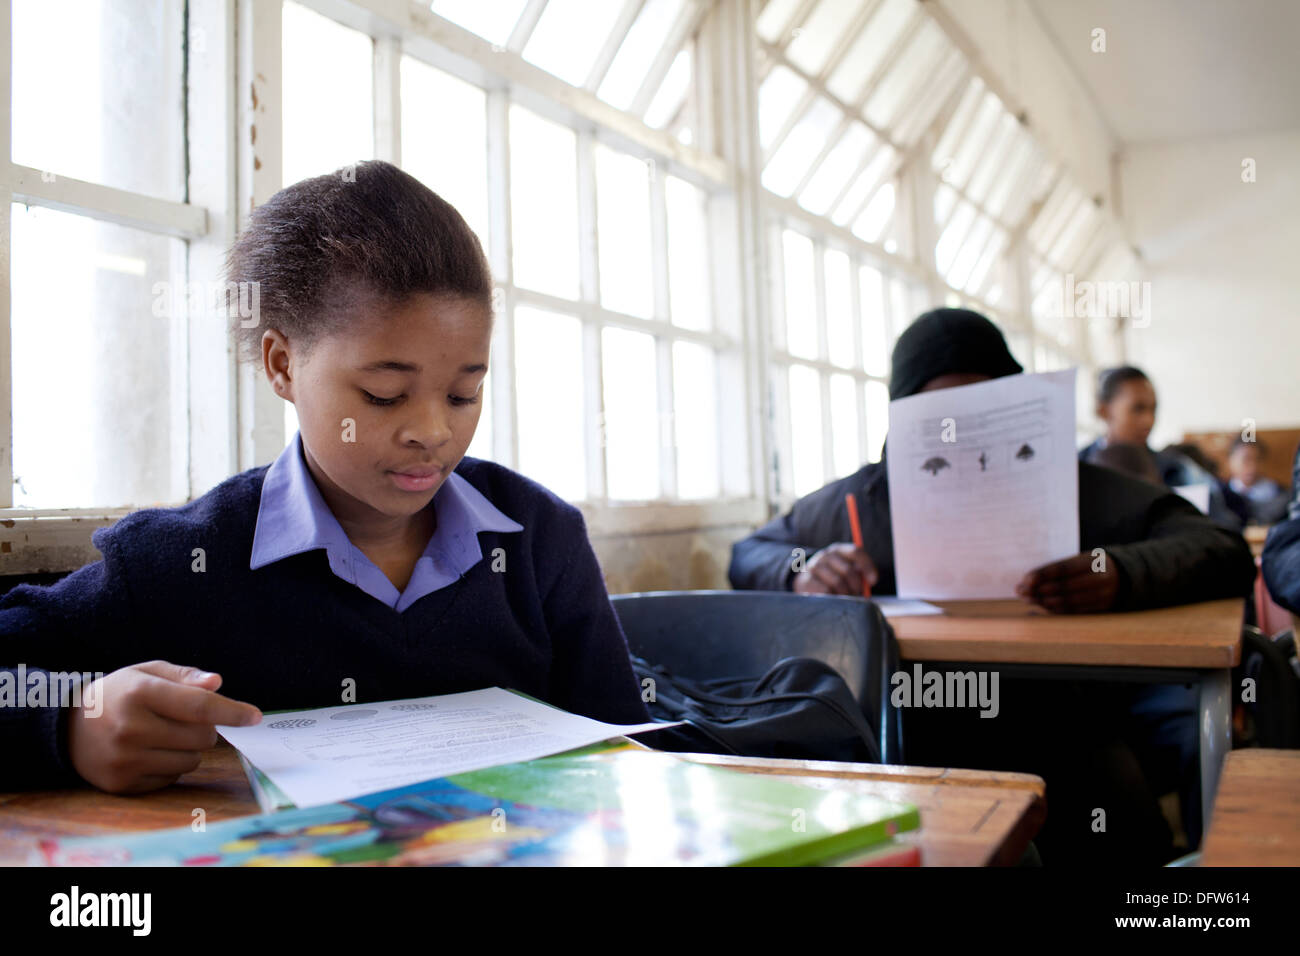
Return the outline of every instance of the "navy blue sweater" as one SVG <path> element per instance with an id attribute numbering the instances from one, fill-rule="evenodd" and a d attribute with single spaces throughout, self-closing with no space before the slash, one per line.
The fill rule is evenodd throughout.
<path id="1" fill-rule="evenodd" d="M 466 458 L 455 470 L 525 530 L 513 533 L 480 533 L 484 558 L 453 584 L 422 597 L 401 614 L 331 573 L 324 551 L 306 552 L 253 571 L 248 567 L 265 466 L 238 474 L 184 507 L 136 511 L 92 537 L 103 558 L 49 587 L 19 586 L 0 599 L 0 663 L 7 669 L 106 673 L 157 658 L 222 674 L 221 693 L 268 711 L 338 705 L 346 678 L 354 680 L 357 702 L 445 694 L 493 686 L 516 689 L 570 711 L 610 722 L 631 723 L 649 720 L 630 666 L 626 642 L 610 603 L 580 512 L 539 485 L 495 463 Z M 0 707 L 0 789 L 55 786 L 80 781 L 67 756 L 65 715 L 53 704 L 43 707 Z M 195 548 L 203 548 L 207 570 L 193 571 Z M 493 571 L 495 548 L 504 548 L 505 569 Z"/>

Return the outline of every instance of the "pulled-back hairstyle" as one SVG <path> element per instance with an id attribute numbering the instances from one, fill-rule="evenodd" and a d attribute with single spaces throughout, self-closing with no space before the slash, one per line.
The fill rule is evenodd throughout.
<path id="1" fill-rule="evenodd" d="M 316 340 L 341 328 L 348 320 L 347 302 L 359 292 L 398 301 L 418 292 L 477 300 L 490 312 L 492 296 L 491 273 L 478 239 L 457 211 L 417 179 L 385 161 L 367 161 L 285 187 L 253 211 L 248 226 L 232 246 L 227 261 L 226 279 L 228 315 L 239 314 L 231 299 L 245 289 L 257 288 L 258 322 L 236 321 L 235 334 L 246 359 L 260 359 L 262 333 L 269 328 L 279 331 L 291 342 L 308 348 Z"/>
<path id="2" fill-rule="evenodd" d="M 1097 399 L 1099 404 L 1107 404 L 1116 397 L 1122 385 L 1131 381 L 1149 381 L 1148 376 L 1140 369 L 1133 366 L 1120 366 L 1106 369 L 1100 372 L 1098 378 Z"/>

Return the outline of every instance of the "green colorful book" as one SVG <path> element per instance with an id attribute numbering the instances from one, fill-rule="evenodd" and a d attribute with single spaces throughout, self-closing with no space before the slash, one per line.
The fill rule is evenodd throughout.
<path id="1" fill-rule="evenodd" d="M 541 759 L 452 776 L 319 807 L 289 809 L 210 824 L 198 832 L 188 826 L 166 831 L 42 842 L 38 860 L 48 865 L 252 866 L 265 865 L 803 865 L 848 861 L 920 824 L 917 808 L 864 794 L 816 788 L 771 777 L 689 762 L 674 754 L 606 744 Z"/>

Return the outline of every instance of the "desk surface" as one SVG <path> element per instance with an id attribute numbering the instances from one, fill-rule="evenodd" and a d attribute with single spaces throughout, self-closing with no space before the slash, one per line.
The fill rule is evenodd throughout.
<path id="1" fill-rule="evenodd" d="M 1122 613 L 1078 615 L 1054 615 L 1019 601 L 932 602 L 946 609 L 944 615 L 891 618 L 903 659 L 910 661 L 996 662 L 1005 663 L 1227 669 L 1239 663 L 1243 600 L 1229 599 L 1161 609 Z"/>
<path id="2" fill-rule="evenodd" d="M 1229 752 L 1224 765 L 1210 825 L 1203 844 L 1201 866 L 1300 866 L 1300 750 L 1245 749 Z"/>
<path id="3" fill-rule="evenodd" d="M 1045 819 L 1044 783 L 1041 778 L 1023 774 L 706 755 L 689 755 L 689 759 L 750 772 L 773 774 L 823 788 L 847 788 L 917 805 L 922 815 L 922 830 L 905 838 L 921 846 L 924 864 L 936 866 L 1014 865 Z M 224 743 L 204 754 L 202 765 L 176 785 L 142 796 L 115 796 L 88 789 L 22 793 L 0 793 L 0 865 L 23 865 L 41 838 L 84 836 L 190 825 L 194 808 L 203 808 L 210 822 L 259 812 L 233 749 Z"/>

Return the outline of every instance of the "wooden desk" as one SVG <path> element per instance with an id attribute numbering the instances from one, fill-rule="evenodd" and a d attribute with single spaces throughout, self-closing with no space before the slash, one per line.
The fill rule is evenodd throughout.
<path id="1" fill-rule="evenodd" d="M 900 835 L 898 839 L 921 846 L 924 866 L 1007 866 L 1016 865 L 1046 817 L 1045 784 L 1042 778 L 1027 774 L 954 769 L 692 754 L 683 756 L 693 761 L 755 773 L 762 773 L 825 789 L 847 789 L 913 804 L 921 811 L 921 829 Z"/>
<path id="2" fill-rule="evenodd" d="M 1243 749 L 1231 752 L 1225 762 L 1222 778 L 1210 825 L 1203 846 L 1200 866 L 1300 866 L 1300 750 Z"/>
<path id="3" fill-rule="evenodd" d="M 945 615 L 891 618 L 903 662 L 935 662 L 941 666 L 962 667 L 972 664 L 998 664 L 1007 675 L 1055 679 L 1097 679 L 1151 683 L 1191 683 L 1197 685 L 1202 808 L 1207 819 L 1224 757 L 1231 748 L 1231 668 L 1240 662 L 1244 602 L 1239 598 L 1147 611 L 1089 615 L 1053 615 L 1019 601 L 934 602 L 945 609 Z"/>
<path id="4" fill-rule="evenodd" d="M 905 836 L 922 847 L 924 865 L 1008 865 L 1016 863 L 1045 818 L 1044 781 L 1030 775 L 814 761 L 778 760 L 690 754 L 687 759 L 757 773 L 767 773 L 824 788 L 847 788 L 917 805 L 922 815 L 922 830 Z M 0 865 L 24 865 L 40 839 L 188 826 L 195 808 L 203 807 L 208 823 L 259 812 L 233 748 L 224 742 L 205 754 L 201 766 L 172 787 L 143 796 L 113 796 L 89 789 L 0 794 Z"/>

